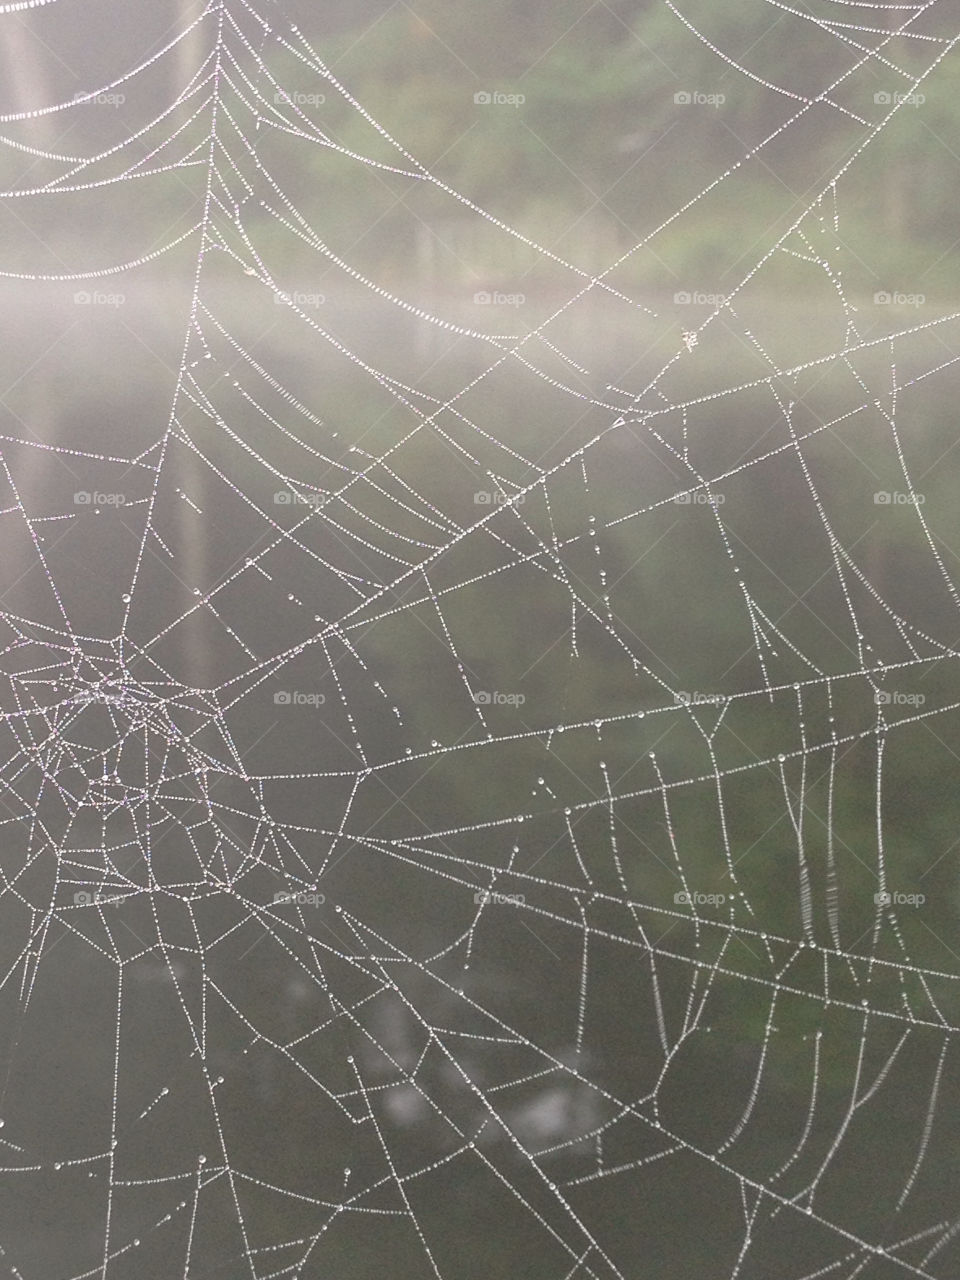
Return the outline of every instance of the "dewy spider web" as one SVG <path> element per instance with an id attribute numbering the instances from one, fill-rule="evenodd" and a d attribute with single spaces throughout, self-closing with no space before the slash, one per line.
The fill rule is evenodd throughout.
<path id="1" fill-rule="evenodd" d="M 17 214 L 198 177 L 201 213 L 119 255 L 71 242 L 77 268 L 8 258 L 3 279 L 70 293 L 105 332 L 64 387 L 59 426 L 11 407 L 34 361 L 8 372 L 3 438 L 2 1089 L 0 1257 L 18 1280 L 81 1277 L 531 1276 L 953 1277 L 960 1261 L 955 1162 L 959 1005 L 949 799 L 956 752 L 956 594 L 942 417 L 955 373 L 959 312 L 857 311 L 841 215 L 864 161 L 957 54 L 939 4 L 768 6 L 845 51 L 844 71 L 808 96 L 762 80 L 786 114 L 740 160 L 599 274 L 512 228 L 432 174 L 362 106 L 278 5 L 212 0 L 197 22 L 145 62 L 77 100 L 4 116 L 5 146 L 28 164 L 2 194 Z M 372 183 L 402 182 L 526 258 L 552 303 L 519 334 L 452 300 L 420 306 L 324 238 L 325 192 L 304 175 L 315 152 Z M 664 302 L 631 283 L 630 264 L 826 113 L 844 117 L 846 153 L 734 273 L 722 299 Z M 139 389 L 119 432 L 84 408 L 109 393 L 119 308 L 156 261 L 192 282 L 166 422 Z M 190 40 L 204 49 L 177 101 L 87 157 L 30 130 L 134 92 Z M 812 282 L 827 321 L 773 317 L 760 290 L 779 268 Z M 759 82 L 670 1 L 666 6 L 729 79 Z M 325 98 L 364 124 L 365 150 L 342 144 L 315 108 Z M 900 96 L 877 106 L 870 75 L 879 67 Z M 147 302 L 131 350 L 154 341 Z"/>

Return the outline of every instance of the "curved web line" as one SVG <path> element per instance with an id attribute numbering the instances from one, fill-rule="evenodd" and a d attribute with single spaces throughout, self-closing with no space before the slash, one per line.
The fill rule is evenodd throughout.
<path id="1" fill-rule="evenodd" d="M 137 509 L 138 545 L 117 631 L 108 640 L 77 630 L 34 516 L 4 463 L 9 515 L 23 523 L 63 627 L 5 612 L 11 694 L 3 784 L 6 821 L 27 830 L 27 858 L 1 889 L 30 919 L 0 988 L 18 987 L 21 1028 L 31 1016 L 54 925 L 97 954 L 114 987 L 109 1137 L 102 1148 L 55 1162 L 60 1173 L 93 1164 L 104 1185 L 100 1276 L 155 1238 L 178 1239 L 185 1274 L 205 1237 L 208 1203 L 230 1206 L 236 1262 L 253 1276 L 306 1276 L 341 1219 L 403 1222 L 430 1275 L 451 1275 L 420 1191 L 465 1166 L 497 1185 L 528 1228 L 561 1253 L 570 1276 L 627 1277 L 627 1262 L 593 1222 L 579 1188 L 683 1161 L 735 1192 L 743 1223 L 730 1280 L 745 1273 L 758 1236 L 786 1215 L 829 1239 L 832 1258 L 813 1274 L 861 1275 L 874 1261 L 930 1280 L 956 1229 L 947 1218 L 906 1234 L 855 1230 L 830 1203 L 832 1179 L 862 1115 L 879 1106 L 911 1043 L 926 1035 L 939 1045 L 920 1130 L 897 1188 L 900 1215 L 924 1169 L 957 1028 L 957 973 L 916 956 L 891 893 L 884 819 L 887 744 L 912 725 L 934 732 L 960 701 L 892 706 L 878 699 L 891 678 L 953 666 L 953 645 L 889 605 L 829 514 L 811 462 L 817 446 L 877 411 L 890 436 L 908 502 L 952 603 L 957 593 L 916 486 L 899 425 L 902 395 L 957 357 L 897 384 L 896 352 L 923 333 L 949 340 L 957 315 L 902 325 L 879 341 L 862 335 L 838 284 L 847 327 L 843 348 L 781 368 L 746 326 L 749 286 L 811 228 L 903 104 L 872 125 L 831 97 L 898 36 L 934 46 L 910 93 L 931 78 L 959 42 L 909 31 L 938 1 L 904 7 L 897 31 L 815 17 L 776 3 L 853 49 L 854 63 L 812 98 L 757 76 L 714 45 L 670 0 L 666 6 L 729 69 L 803 105 L 730 168 L 595 276 L 516 230 L 428 171 L 341 85 L 298 29 L 220 0 L 161 50 L 96 93 L 129 85 L 196 31 L 210 32 L 211 50 L 175 101 L 116 145 L 85 158 L 3 142 L 66 168 L 62 177 L 3 196 L 65 195 L 203 167 L 201 219 L 163 245 L 90 272 L 0 274 L 27 281 L 91 280 L 134 271 L 196 238 L 193 282 L 166 427 L 136 458 L 6 435 L 3 442 L 102 464 L 105 474 L 151 476 Z M 840 167 L 641 386 L 590 391 L 593 375 L 564 345 L 561 321 L 594 294 L 635 318 L 655 312 L 612 283 L 620 267 L 821 105 L 844 114 L 866 132 Z M 294 204 L 264 158 L 270 133 L 374 171 L 411 177 L 563 273 L 570 295 L 524 334 L 490 333 L 401 298 L 333 250 Z M 700 698 L 611 606 L 611 595 L 649 551 L 625 569 L 606 537 L 702 498 L 749 638 L 751 688 Z M 515 702 L 511 719 L 468 667 L 455 609 L 472 592 L 512 581 L 544 581 L 570 608 L 569 651 L 599 643 L 652 691 L 644 709 L 544 720 Z M 306 1097 L 329 1106 L 373 1151 L 332 1196 L 280 1184 L 234 1156 L 214 1047 L 222 1009 L 251 1049 L 283 1064 Z M 436 395 L 379 368 L 281 288 L 243 215 L 253 208 L 366 291 L 487 353 L 468 382 Z M 122 1172 L 127 1042 L 135 977 L 153 959 L 175 1001 L 184 1059 L 194 1063 L 214 1146 L 162 1177 L 131 1177 Z M 787 458 L 796 458 L 842 607 L 831 626 L 849 666 L 830 673 L 792 639 L 790 610 L 760 603 L 776 569 L 745 549 L 718 496 Z M 386 447 L 372 427 L 341 452 L 313 406 L 260 361 L 216 291 L 221 271 L 252 277 L 281 315 L 413 423 Z M 372 665 L 366 635 L 400 618 L 449 659 L 469 717 L 457 740 L 384 748 L 363 723 L 357 680 L 415 740 Z M 707 1142 L 666 1117 L 670 1079 L 731 986 L 759 1012 L 741 1106 L 720 1138 Z M 308 656 L 315 657 L 339 712 L 338 765 L 273 771 L 259 764 L 236 716 Z M 855 1067 L 837 1116 L 820 1121 L 827 1093 L 823 1026 L 804 1038 L 805 1109 L 783 1159 L 765 1170 L 748 1145 L 762 1118 L 784 1003 L 827 1025 L 843 1018 Z M 325 890 L 351 849 L 470 908 L 428 955 L 415 954 L 351 903 L 326 903 Z M 533 947 L 561 947 L 570 1026 L 537 1037 L 471 980 L 493 949 L 490 917 L 506 909 Z M 611 950 L 648 982 L 660 1062 L 643 1095 L 610 1086 L 590 1047 L 602 954 Z M 485 385 L 513 370 L 608 421 L 561 456 L 533 458 L 474 408 Z M 476 770 L 519 746 L 536 748 L 544 762 L 525 808 L 489 796 L 486 819 L 424 823 L 409 768 Z M 735 790 L 745 778 L 780 789 L 776 839 L 791 850 L 797 933 L 766 927 L 737 843 Z M 256 926 L 255 946 L 274 948 L 311 1003 L 307 1028 L 282 1036 L 231 987 L 218 956 Z M 587 509 L 601 511 L 603 453 L 625 435 L 672 470 L 661 495 L 572 532 L 559 521 L 560 486 L 573 477 Z M 781 435 L 715 471 L 691 460 L 686 415 L 767 390 Z M 204 530 L 203 492 L 227 495 L 261 530 L 212 581 L 203 557 L 172 549 L 166 498 L 183 471 L 193 485 L 176 492 Z M 281 556 L 347 600 L 271 648 L 231 610 L 239 593 L 270 608 Z M 403 165 L 348 150 L 314 124 L 271 70 L 267 53 L 282 49 L 361 117 Z M 867 933 L 843 938 L 835 891 L 827 939 L 812 891 L 813 866 L 825 829 L 833 856 L 876 878 L 878 900 Z M 873 753 L 876 848 L 845 847 L 836 820 L 813 801 L 856 745 Z M 766 373 L 699 396 L 677 378 L 727 326 L 750 344 Z M 437 445 L 458 480 L 489 483 L 488 509 L 457 515 L 405 474 L 404 459 L 424 438 Z M 792 387 L 841 368 L 860 387 L 860 402 L 828 422 L 797 428 Z M 167 665 L 168 642 L 198 618 L 213 626 L 232 658 L 192 686 Z M 690 795 L 713 824 L 724 892 L 704 894 L 686 878 L 693 841 L 674 823 Z M 245 1197 L 253 1191 L 312 1208 L 313 1228 L 280 1240 L 259 1238 Z M 738 764 L 727 752 L 743 710 L 790 707 L 775 750 L 743 740 Z M 271 786 L 350 784 L 316 821 L 286 815 Z M 839 701 L 861 686 L 877 710 L 839 727 L 805 725 L 815 700 Z M 157 555 L 184 590 L 145 634 L 139 620 Z M 894 624 L 908 656 L 881 662 L 865 636 L 866 592 Z M 174 1183 L 179 1200 L 131 1232 L 126 1194 Z M 632 863 L 643 856 L 683 886 L 676 896 L 639 896 Z M 881 400 L 854 362 L 880 345 L 890 349 L 892 381 Z M 417 834 L 388 834 L 363 809 L 374 787 Z M 194 861 L 183 879 L 165 882 L 159 863 L 171 828 Z M 53 854 L 57 873 L 49 907 L 37 910 L 27 874 Z M 25 1176 L 46 1166 L 5 1138 L 6 1176 Z M 224 441 L 259 477 L 246 493 L 221 458 Z M 109 746 L 92 745 L 79 730 L 94 707 L 111 730 Z M 630 729 L 649 749 L 614 764 L 617 733 Z M 573 737 L 593 745 L 585 777 L 561 753 Z M 686 730 L 703 751 L 680 769 L 670 743 Z M 211 897 L 233 905 L 232 923 L 214 929 L 204 911 Z M 346 1071 L 326 1077 L 312 1050 L 329 1043 Z M 166 1084 L 136 1117 L 162 1116 L 176 1096 Z M 430 1118 L 437 1149 L 424 1158 L 410 1135 Z M 183 905 L 190 928 L 174 933 L 162 915 L 169 900 Z M 463 546 L 495 556 L 484 568 L 456 569 Z M 282 487 L 290 513 L 269 510 L 260 481 Z M 784 651 L 799 659 L 802 680 L 772 676 Z M 75 107 L 68 102 L 0 118 L 9 124 Z M 207 360 L 242 404 L 244 420 L 208 375 Z M 532 864 L 521 855 L 531 827 L 546 837 Z M 100 842 L 91 844 L 82 817 L 92 805 L 100 816 Z M 485 1051 L 504 1054 L 502 1078 L 484 1077 Z M 554 1173 L 556 1156 L 583 1161 L 569 1177 Z M 621 1133 L 633 1127 L 636 1156 L 623 1159 Z M 128 164 L 122 157 L 142 140 L 150 153 Z M 884 36 L 870 49 L 847 32 Z M 127 167 L 97 177 L 115 156 Z M 291 590 L 288 614 L 307 608 Z M 263 899 L 265 881 L 287 897 Z M 476 841 L 505 850 L 492 860 Z"/>

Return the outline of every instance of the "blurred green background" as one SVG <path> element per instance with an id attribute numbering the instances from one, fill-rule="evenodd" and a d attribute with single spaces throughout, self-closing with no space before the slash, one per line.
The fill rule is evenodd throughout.
<path id="1" fill-rule="evenodd" d="M 234 633 L 260 655 L 297 646 L 325 619 L 350 626 L 232 705 L 224 719 L 250 775 L 270 775 L 269 807 L 312 869 L 343 818 L 346 856 L 324 879 L 325 910 L 259 928 L 276 879 L 253 835 L 257 808 L 226 751 L 210 786 L 223 806 L 193 831 L 200 794 L 192 777 L 171 795 L 154 890 L 133 858 L 128 925 L 147 940 L 125 992 L 120 1165 L 137 1192 L 116 1197 L 115 1238 L 145 1237 L 136 1274 L 167 1280 L 186 1236 L 182 1169 L 224 1139 L 236 1170 L 291 1190 L 276 1200 L 258 1183 L 243 1206 L 248 1231 L 289 1265 L 294 1236 L 317 1229 L 313 1196 L 337 1205 L 348 1160 L 358 1184 L 381 1176 L 382 1151 L 294 1066 L 286 1049 L 359 1108 L 344 1051 L 356 1053 L 383 1130 L 405 1173 L 451 1154 L 454 1116 L 485 1150 L 415 1182 L 417 1217 L 454 1279 L 573 1274 L 552 1233 L 570 1228 L 533 1166 L 549 1171 L 630 1280 L 730 1273 L 744 1233 L 738 1179 L 702 1157 L 728 1140 L 760 1079 L 755 1113 L 727 1154 L 731 1168 L 801 1204 L 813 1179 L 817 1211 L 869 1241 L 924 1234 L 956 1212 L 958 1081 L 951 1055 L 920 1179 L 901 1213 L 944 1043 L 955 1052 L 960 738 L 954 706 L 960 516 L 950 450 L 956 445 L 957 156 L 960 110 L 950 8 L 935 4 L 898 37 L 908 11 L 810 3 L 802 12 L 754 0 L 359 3 L 264 5 L 287 45 L 259 33 L 238 3 L 224 79 L 225 122 L 202 295 L 205 350 L 166 460 L 154 514 L 178 573 L 147 558 L 129 632 L 190 689 L 220 684 L 248 664 Z M 70 281 L 3 282 L 9 333 L 1 355 L 11 470 L 24 508 L 51 518 L 43 558 L 82 637 L 115 635 L 154 476 L 103 459 L 147 453 L 168 419 L 196 268 L 196 236 L 155 264 L 105 279 L 125 303 L 77 310 Z M 30 1280 L 93 1268 L 103 1251 L 103 1174 L 80 1166 L 109 1130 L 116 1003 L 96 912 L 78 913 L 45 848 L 3 904 L 10 962 L 52 900 L 59 913 L 27 1016 L 9 983 L 7 1133 L 37 1165 L 6 1178 L 2 1236 Z M 207 183 L 208 87 L 98 166 L 98 179 L 187 157 L 189 167 L 64 195 L 39 191 L 65 171 L 23 147 L 86 155 L 132 137 L 183 91 L 213 49 L 210 21 L 108 101 L 8 125 L 1 184 L 37 192 L 0 204 L 6 270 L 62 274 L 139 259 L 188 230 L 202 214 Z M 93 2 L 9 24 L 3 106 L 24 111 L 100 87 L 161 48 L 202 4 Z M 407 1215 L 338 1217 L 303 1278 L 430 1275 Z M 848 1244 L 790 1208 L 759 1229 L 743 1280 L 829 1266 Z M 423 1023 L 441 1028 L 479 1091 L 496 1099 L 536 1156 L 517 1150 L 438 1051 L 427 1056 L 417 1081 L 439 1110 L 425 1117 L 404 1076 L 423 1048 Z M 249 873 L 225 889 L 216 863 L 193 901 L 171 880 L 232 822 L 255 853 Z M 213 1199 L 194 1246 L 205 1280 L 247 1263 L 233 1203 Z M 51 600 L 32 540 L 5 545 L 4 608 L 37 620 Z M 213 980 L 226 993 L 202 1068 L 223 1075 L 213 1107 L 176 998 L 201 1003 Z M 528 911 L 484 912 L 470 947 L 420 968 L 471 926 L 478 885 L 526 893 Z M 63 849 L 97 863 L 99 829 L 42 810 Z M 357 555 L 385 597 L 364 614 L 320 560 L 355 571 Z M 273 504 L 281 484 L 329 495 L 351 477 L 349 491 L 303 528 L 302 510 Z M 132 506 L 100 515 L 71 507 L 73 489 L 124 485 Z M 336 906 L 389 943 L 391 989 L 378 992 L 371 937 L 344 929 Z M 276 684 L 324 691 L 324 711 L 274 709 Z M 485 1041 L 491 1025 L 470 1000 L 519 1030 L 529 1060 Z M 825 1177 L 818 1174 L 864 1082 L 880 1079 Z M 592 924 L 584 1054 L 573 1053 L 587 920 Z M 172 627 L 197 590 L 215 592 L 219 618 Z M 489 491 L 526 494 L 467 539 Z M 524 692 L 480 721 L 468 688 Z M 875 501 L 905 487 L 900 443 L 924 509 Z M 26 865 L 22 821 L 1 854 L 10 880 Z M 884 915 L 874 900 L 880 885 L 925 901 Z M 112 722 L 81 723 L 89 751 L 112 749 Z M 273 285 L 307 295 L 306 320 L 275 304 Z M 404 564 L 446 544 L 419 579 L 393 584 Z M 662 1162 L 652 1116 L 688 1148 Z M 282 529 L 262 580 L 240 570 Z M 685 707 L 677 690 L 730 700 L 721 726 L 710 703 Z M 707 478 L 722 507 L 675 502 Z M 592 1182 L 601 1120 L 605 1161 L 627 1172 Z M 675 898 L 682 886 L 724 899 L 692 910 Z M 161 959 L 173 937 L 183 941 L 176 987 Z M 878 714 L 875 686 L 921 703 L 898 703 Z M 490 367 L 561 307 L 538 340 Z M 874 1257 L 859 1274 L 887 1280 L 895 1264 Z M 171 1099 L 139 1123 L 148 1088 Z M 954 1244 L 930 1274 L 956 1273 Z M 658 1016 L 677 1051 L 666 1068 Z"/>

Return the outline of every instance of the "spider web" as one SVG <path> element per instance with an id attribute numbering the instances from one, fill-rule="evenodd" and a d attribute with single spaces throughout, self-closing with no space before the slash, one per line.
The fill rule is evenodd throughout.
<path id="1" fill-rule="evenodd" d="M 955 928 L 956 595 L 948 466 L 958 312 L 864 301 L 868 272 L 843 237 L 843 205 L 862 193 L 861 168 L 955 55 L 940 3 L 765 5 L 845 56 L 843 71 L 806 93 L 756 76 L 668 0 L 666 8 L 734 85 L 761 85 L 781 113 L 733 164 L 596 272 L 456 191 L 366 110 L 279 5 L 214 0 L 145 61 L 77 99 L 4 115 L 5 205 L 41 235 L 11 242 L 2 278 L 61 319 L 36 350 L 11 330 L 2 457 L 3 830 L 0 900 L 4 1049 L 0 1256 L 16 1278 L 144 1276 L 433 1276 L 629 1277 L 643 1275 L 950 1277 L 960 1262 L 955 1176 L 958 986 Z M 370 199 L 356 226 L 375 222 L 385 182 L 417 222 L 421 197 L 523 261 L 529 301 L 509 315 L 509 290 L 418 302 L 324 232 L 326 192 L 305 176 L 317 153 Z M 739 245 L 721 293 L 670 272 L 670 235 L 765 164 L 783 167 L 824 115 L 843 117 L 844 151 L 758 245 Z M 120 139 L 76 154 L 41 131 L 119 101 Z M 202 50 L 176 99 L 152 114 L 136 93 L 189 48 Z M 89 231 L 55 253 L 43 237 L 64 204 Z M 171 182 L 189 198 L 162 234 L 151 200 Z M 178 292 L 179 348 L 158 318 L 158 282 Z M 805 282 L 816 304 L 770 308 L 782 279 Z M 323 114 L 334 105 L 352 124 L 348 146 Z M 878 69 L 897 95 L 875 101 Z M 638 288 L 638 260 L 661 285 Z"/>

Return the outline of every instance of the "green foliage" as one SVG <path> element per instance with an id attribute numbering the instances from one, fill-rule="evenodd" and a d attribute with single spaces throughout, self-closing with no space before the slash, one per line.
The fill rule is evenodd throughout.
<path id="1" fill-rule="evenodd" d="M 914 49 L 884 48 L 901 75 L 874 59 L 859 67 L 855 49 L 810 22 L 753 0 L 717 5 L 710 0 L 615 5 L 598 12 L 572 0 L 550 5 L 493 0 L 480 16 L 473 5 L 435 1 L 413 13 L 404 7 L 317 45 L 319 54 L 354 99 L 439 181 L 538 242 L 552 245 L 568 227 L 562 251 L 578 263 L 599 255 L 608 262 L 657 230 L 655 247 L 676 277 L 707 281 L 747 252 L 756 261 L 848 160 L 852 179 L 839 182 L 841 253 L 852 272 L 865 264 L 864 289 L 904 287 L 924 275 L 927 294 L 953 277 L 942 256 L 952 243 L 955 161 L 951 146 L 960 114 L 957 63 L 948 58 L 922 84 L 923 103 L 903 106 L 884 129 L 872 136 L 886 110 L 874 95 L 905 92 L 923 68 Z M 381 269 L 396 272 L 398 245 L 410 246 L 414 219 L 432 227 L 471 220 L 467 209 L 439 186 L 341 156 L 338 146 L 373 163 L 415 170 L 332 85 L 316 121 L 335 145 L 313 149 L 306 175 L 337 192 L 324 227 L 335 241 L 360 223 L 377 224 L 364 249 Z M 457 255 L 493 267 L 503 235 L 462 245 L 453 231 Z M 287 55 L 274 68 L 281 83 L 303 84 L 310 72 Z M 815 269 L 770 281 L 770 287 L 820 287 L 822 274 Z M 520 105 L 477 105 L 475 92 L 524 95 Z M 632 284 L 657 281 L 653 258 L 631 264 Z M 720 106 L 676 103 L 679 92 L 723 97 Z M 736 175 L 702 200 L 696 197 L 736 165 Z M 678 228 L 657 229 L 691 200 Z"/>

